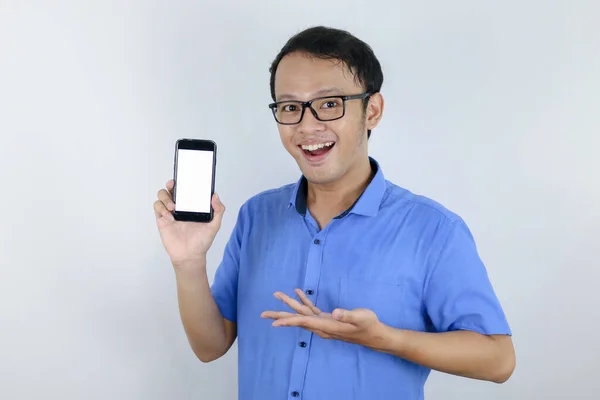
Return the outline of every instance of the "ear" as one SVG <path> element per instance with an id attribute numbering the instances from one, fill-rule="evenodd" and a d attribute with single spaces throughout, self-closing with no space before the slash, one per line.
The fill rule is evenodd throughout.
<path id="1" fill-rule="evenodd" d="M 376 93 L 370 96 L 366 111 L 366 129 L 370 130 L 374 129 L 379 123 L 382 117 L 384 109 L 384 99 L 381 93 Z"/>

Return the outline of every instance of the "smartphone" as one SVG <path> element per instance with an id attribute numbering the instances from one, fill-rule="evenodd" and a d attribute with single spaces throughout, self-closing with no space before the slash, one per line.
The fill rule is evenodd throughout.
<path id="1" fill-rule="evenodd" d="M 176 143 L 174 165 L 174 182 L 173 199 L 175 203 L 174 218 L 179 221 L 210 222 L 213 218 L 212 197 L 214 192 L 216 169 L 216 143 L 210 140 L 190 139 L 179 139 Z"/>

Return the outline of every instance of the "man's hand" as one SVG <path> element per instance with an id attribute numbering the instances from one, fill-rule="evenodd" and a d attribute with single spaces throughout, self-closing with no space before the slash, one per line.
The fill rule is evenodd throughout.
<path id="1" fill-rule="evenodd" d="M 375 344 L 382 336 L 383 325 L 373 311 L 364 308 L 351 310 L 335 309 L 332 313 L 324 313 L 312 303 L 299 288 L 295 290 L 302 303 L 282 293 L 276 292 L 274 296 L 289 306 L 296 313 L 288 312 L 266 311 L 261 314 L 262 318 L 274 319 L 273 326 L 277 327 L 286 326 L 297 326 L 308 330 L 325 339 L 334 339 L 376 348 Z"/>
<path id="2" fill-rule="evenodd" d="M 274 319 L 273 326 L 297 326 L 308 330 L 326 339 L 335 339 L 364 346 L 380 352 L 390 354 L 435 370 L 455 375 L 501 383 L 509 378 L 515 368 L 515 357 L 511 339 L 509 335 L 486 335 L 464 330 L 436 333 L 413 331 L 393 328 L 379 321 L 374 312 L 364 308 L 349 310 L 335 309 L 331 314 L 322 312 L 307 298 L 301 290 L 295 289 L 296 293 L 300 299 L 301 303 L 280 292 L 275 293 L 275 297 L 281 300 L 296 312 L 264 311 L 260 317 Z"/>
<path id="3" fill-rule="evenodd" d="M 214 219 L 209 223 L 203 223 L 176 221 L 172 213 L 175 209 L 175 204 L 173 200 L 174 181 L 172 179 L 167 182 L 166 187 L 158 192 L 158 198 L 154 203 L 156 221 L 162 242 L 174 266 L 178 266 L 186 264 L 197 266 L 204 262 L 207 253 L 220 227 L 225 208 L 216 193 L 212 197 L 212 204 L 214 211 Z"/>

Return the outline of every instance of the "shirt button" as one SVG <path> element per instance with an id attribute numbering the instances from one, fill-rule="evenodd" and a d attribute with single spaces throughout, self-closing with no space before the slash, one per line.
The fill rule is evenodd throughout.
<path id="1" fill-rule="evenodd" d="M 290 394 L 294 397 L 299 397 L 299 392 L 295 391 L 294 391 Z"/>
<path id="2" fill-rule="evenodd" d="M 320 244 L 320 240 L 319 239 L 315 239 L 314 242 L 314 244 L 319 245 Z"/>
<path id="3" fill-rule="evenodd" d="M 306 293 L 309 295 L 313 295 L 314 291 L 313 293 L 313 290 L 309 289 L 305 291 L 307 292 Z"/>
<path id="4" fill-rule="evenodd" d="M 307 346 L 307 343 L 303 341 L 299 343 L 300 347 L 304 347 L 303 348 Z"/>

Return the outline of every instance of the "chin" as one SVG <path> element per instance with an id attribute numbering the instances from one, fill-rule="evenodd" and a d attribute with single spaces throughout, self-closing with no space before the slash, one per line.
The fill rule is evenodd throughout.
<path id="1" fill-rule="evenodd" d="M 311 166 L 301 165 L 300 168 L 303 174 L 308 181 L 313 184 L 321 184 L 321 185 L 333 183 L 341 178 L 341 174 L 332 166 L 328 166 L 324 165 L 320 166 Z"/>

